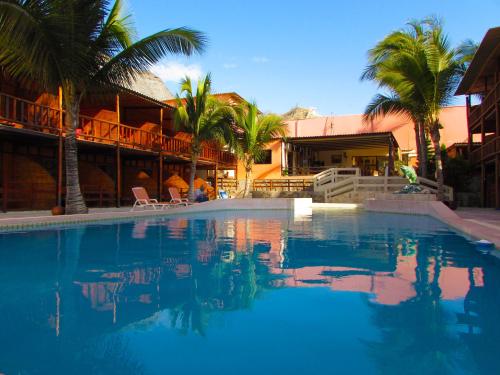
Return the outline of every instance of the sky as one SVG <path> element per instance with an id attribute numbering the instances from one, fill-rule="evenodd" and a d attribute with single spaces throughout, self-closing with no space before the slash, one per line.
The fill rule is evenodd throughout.
<path id="1" fill-rule="evenodd" d="M 451 42 L 455 46 L 467 38 L 480 42 L 487 30 L 500 25 L 500 0 L 350 0 L 346 1 L 330 0 L 255 0 L 251 1 L 233 0 L 192 0 L 184 2 L 163 0 L 127 0 L 127 12 L 131 14 L 139 38 L 167 28 L 185 26 L 204 32 L 210 41 L 204 54 L 188 57 L 170 56 L 152 69 L 162 79 L 174 94 L 178 92 L 180 79 L 186 75 L 196 79 L 211 72 L 214 92 L 236 92 L 248 100 L 256 102 L 261 110 L 266 112 L 283 113 L 295 106 L 316 108 L 317 112 L 324 115 L 361 114 L 378 89 L 372 82 L 361 82 L 359 78 L 367 62 L 367 51 L 390 32 L 404 27 L 407 21 L 433 15 L 441 18 Z M 464 98 L 457 98 L 456 104 L 463 104 Z"/>

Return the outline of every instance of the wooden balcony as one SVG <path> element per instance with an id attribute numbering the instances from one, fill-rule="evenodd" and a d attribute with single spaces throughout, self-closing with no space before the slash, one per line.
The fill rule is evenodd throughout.
<path id="1" fill-rule="evenodd" d="M 491 114 L 495 110 L 495 106 L 500 99 L 500 81 L 486 94 L 481 103 L 472 107 L 469 116 L 469 125 L 471 129 L 477 129 L 481 124 L 481 120 Z"/>
<path id="2" fill-rule="evenodd" d="M 174 156 L 183 160 L 190 160 L 191 150 L 191 143 L 188 141 L 162 135 L 158 131 L 145 130 L 119 123 L 82 115 L 79 118 L 79 126 L 77 130 L 77 137 L 79 141 L 113 146 L 128 149 L 133 149 L 148 152 Z M 59 109 L 50 107 L 2 93 L 0 93 L 0 124 L 21 131 L 28 131 L 53 136 L 66 135 L 63 125 L 65 113 Z M 207 146 L 203 146 L 199 160 L 206 163 L 219 164 L 223 166 L 235 166 L 237 162 L 234 154 Z"/>

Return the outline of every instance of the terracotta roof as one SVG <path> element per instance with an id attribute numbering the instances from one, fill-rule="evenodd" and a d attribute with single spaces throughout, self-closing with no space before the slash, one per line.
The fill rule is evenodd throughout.
<path id="1" fill-rule="evenodd" d="M 415 143 L 414 126 L 410 119 L 404 116 L 389 116 L 381 117 L 369 123 L 363 122 L 363 115 L 358 114 L 356 115 L 335 116 L 319 117 L 310 119 L 286 121 L 288 129 L 287 137 L 309 137 L 328 136 L 351 135 L 389 132 L 393 133 L 399 145 L 402 150 L 413 150 L 416 148 Z M 448 107 L 442 110 L 440 119 L 443 126 L 441 132 L 442 142 L 447 146 L 457 142 L 463 142 L 468 138 L 466 112 L 465 106 L 455 106 L 453 107 Z"/>

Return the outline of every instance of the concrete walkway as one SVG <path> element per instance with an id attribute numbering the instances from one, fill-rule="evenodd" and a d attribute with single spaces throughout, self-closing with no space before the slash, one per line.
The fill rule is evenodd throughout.
<path id="1" fill-rule="evenodd" d="M 464 220 L 469 222 L 474 223 L 496 230 L 500 233 L 500 210 L 490 209 L 492 208 L 460 208 L 455 211 L 458 216 Z"/>

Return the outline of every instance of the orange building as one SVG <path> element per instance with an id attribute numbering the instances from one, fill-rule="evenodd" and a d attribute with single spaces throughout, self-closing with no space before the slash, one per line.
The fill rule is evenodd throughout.
<path id="1" fill-rule="evenodd" d="M 161 81 L 150 73 L 145 73 L 128 88 L 122 87 L 95 98 L 87 97 L 82 101 L 77 136 L 78 140 L 81 187 L 88 206 L 110 206 L 131 203 L 131 187 L 137 185 L 146 187 L 151 196 L 166 199 L 164 181 L 173 174 L 178 174 L 186 179 L 189 172 L 190 138 L 176 132 L 173 126 L 174 107 L 165 102 L 174 98 Z M 34 85 L 21 84 L 0 74 L 0 209 L 4 211 L 15 209 L 49 209 L 64 198 L 63 150 L 65 134 L 61 93 L 45 93 Z M 200 170 L 236 169 L 236 159 L 232 153 L 218 149 L 212 145 L 204 145 L 198 166 Z"/>
<path id="2" fill-rule="evenodd" d="M 334 167 L 342 168 L 359 167 L 363 175 L 374 175 L 381 174 L 398 159 L 411 164 L 416 163 L 416 148 L 414 126 L 411 120 L 403 116 L 385 116 L 368 123 L 363 121 L 363 115 L 353 115 L 318 117 L 287 121 L 287 138 L 285 142 L 277 140 L 269 144 L 267 158 L 253 168 L 253 179 L 276 179 L 293 176 L 310 176 L 326 169 Z M 443 125 L 441 132 L 441 140 L 446 147 L 466 141 L 468 136 L 466 110 L 466 106 L 452 106 L 444 109 L 441 114 L 441 121 Z M 238 179 L 244 179 L 244 170 L 240 164 L 238 171 Z"/>

